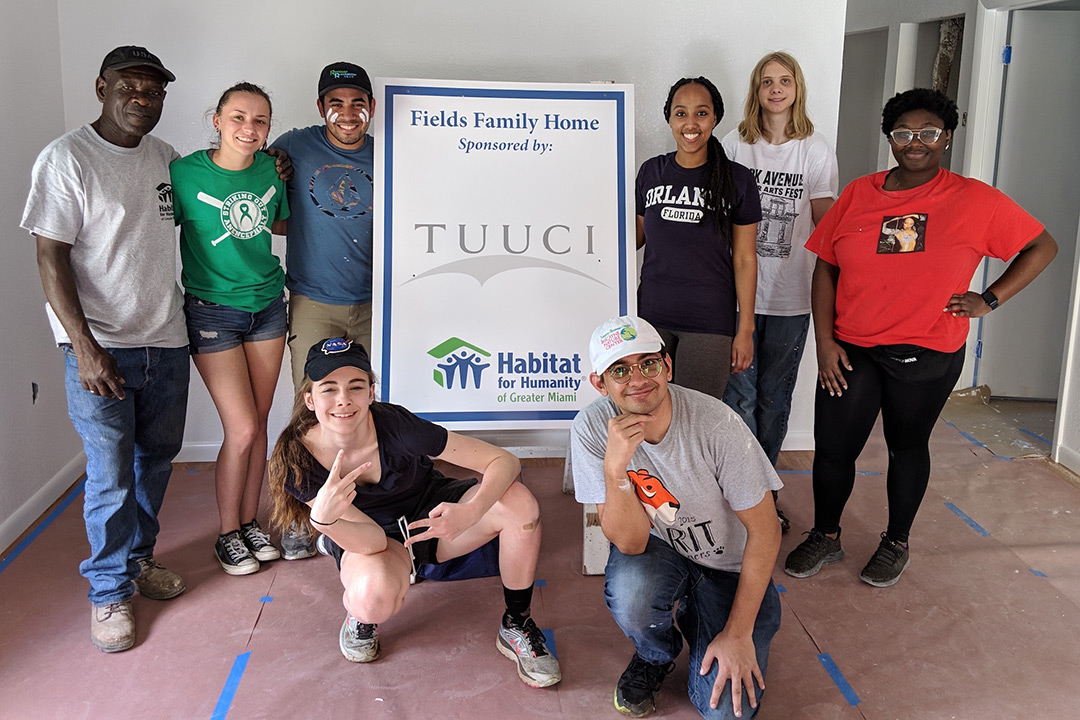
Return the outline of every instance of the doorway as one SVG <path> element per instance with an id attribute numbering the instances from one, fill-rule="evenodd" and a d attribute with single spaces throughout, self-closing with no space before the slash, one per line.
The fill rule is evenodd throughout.
<path id="1" fill-rule="evenodd" d="M 1080 66 L 1080 10 L 1075 2 L 1011 12 L 1008 41 L 1012 55 L 1005 74 L 994 184 L 1042 222 L 1060 245 L 1056 259 L 1027 289 L 981 321 L 981 353 L 975 371 L 976 384 L 987 385 L 994 396 L 1051 400 L 1058 398 L 1080 211 L 1076 190 L 1080 185 L 1080 168 L 1072 142 L 1070 128 L 1080 114 L 1080 83 L 1075 78 L 1075 68 Z M 985 284 L 993 281 L 1006 266 L 1002 261 L 990 260 L 985 265 Z"/>

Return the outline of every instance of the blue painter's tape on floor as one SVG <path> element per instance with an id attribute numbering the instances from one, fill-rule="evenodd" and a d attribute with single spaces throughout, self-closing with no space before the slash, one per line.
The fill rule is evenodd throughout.
<path id="1" fill-rule="evenodd" d="M 990 533 L 955 505 L 950 502 L 945 502 L 945 506 L 949 509 L 974 530 L 982 536 L 985 537 L 989 537 Z"/>
<path id="2" fill-rule="evenodd" d="M 1030 569 L 1030 572 L 1035 576 L 1044 578 L 1048 577 L 1046 574 L 1040 571 L 1034 569 Z"/>
<path id="3" fill-rule="evenodd" d="M 782 585 L 773 583 L 778 593 L 786 593 L 786 588 Z"/>
<path id="4" fill-rule="evenodd" d="M 1022 428 L 1018 428 L 1019 432 L 1023 433 L 1029 436 L 1034 438 L 1039 441 L 1048 445 L 1052 445 L 1051 441 L 1045 438 L 1038 434 Z"/>
<path id="5" fill-rule="evenodd" d="M 542 629 L 542 632 L 545 638 L 545 643 L 548 650 L 556 660 L 558 658 L 556 647 L 554 633 L 553 629 Z"/>
<path id="6" fill-rule="evenodd" d="M 77 484 L 67 496 L 61 502 L 41 523 L 13 548 L 9 554 L 0 560 L 0 572 L 4 571 L 29 545 L 35 539 L 84 491 L 85 479 Z"/>
<path id="7" fill-rule="evenodd" d="M 534 582 L 534 586 L 539 587 L 543 587 L 547 585 L 546 580 L 540 579 L 539 579 Z"/>
<path id="8" fill-rule="evenodd" d="M 957 431 L 965 438 L 977 446 L 983 448 L 987 448 L 984 444 L 968 433 L 963 431 Z"/>
<path id="9" fill-rule="evenodd" d="M 835 663 L 829 655 L 827 653 L 818 655 L 818 658 L 847 701 L 849 705 L 856 706 L 860 704 L 860 699 L 846 680 Z"/>
<path id="10" fill-rule="evenodd" d="M 260 602 L 265 603 L 271 602 L 275 599 L 271 596 L 263 596 L 260 598 Z"/>
<path id="11" fill-rule="evenodd" d="M 187 471 L 186 469 L 186 474 L 195 474 L 201 471 L 194 469 L 188 469 Z"/>
<path id="12" fill-rule="evenodd" d="M 210 720 L 225 720 L 251 654 L 250 650 L 236 657 L 217 704 Z"/>

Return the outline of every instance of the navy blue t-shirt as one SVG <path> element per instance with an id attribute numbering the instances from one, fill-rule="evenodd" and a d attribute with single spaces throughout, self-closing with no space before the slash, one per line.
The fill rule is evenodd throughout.
<path id="1" fill-rule="evenodd" d="M 375 402 L 370 407 L 376 431 L 381 469 L 381 479 L 374 485 L 358 484 L 353 504 L 384 529 L 397 527 L 397 519 L 403 515 L 411 517 L 428 483 L 445 481 L 445 477 L 435 469 L 431 458 L 440 455 L 445 450 L 448 434 L 446 429 L 416 416 L 403 407 L 387 403 Z M 304 457 L 308 463 L 298 489 L 290 477 L 286 482 L 286 491 L 304 503 L 313 499 L 328 477 L 329 471 L 309 453 Z"/>
<path id="2" fill-rule="evenodd" d="M 636 183 L 636 213 L 643 217 L 646 242 L 638 295 L 638 314 L 652 324 L 666 329 L 734 336 L 736 327 L 736 302 L 730 226 L 717 233 L 713 221 L 713 199 L 708 197 L 708 166 L 689 169 L 677 165 L 674 152 L 647 160 L 639 170 Z M 756 182 L 750 169 L 731 161 L 735 190 L 735 203 L 728 213 L 732 224 L 743 225 L 758 223 L 761 218 L 760 201 Z"/>

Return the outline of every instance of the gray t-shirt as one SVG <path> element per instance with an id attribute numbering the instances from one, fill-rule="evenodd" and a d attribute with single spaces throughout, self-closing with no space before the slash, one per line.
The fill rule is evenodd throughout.
<path id="1" fill-rule="evenodd" d="M 55 140 L 41 152 L 33 168 L 31 189 L 20 226 L 31 233 L 73 245 L 70 259 L 79 298 L 93 335 L 103 347 L 184 347 L 187 342 L 182 296 L 176 281 L 175 236 L 169 163 L 179 156 L 170 145 L 151 136 L 144 136 L 136 148 L 123 148 L 105 141 L 87 124 Z M 46 307 L 57 344 L 71 342 L 51 307 Z"/>
<path id="2" fill-rule="evenodd" d="M 782 484 L 759 444 L 740 417 L 723 402 L 699 392 L 671 384 L 672 420 L 665 437 L 657 444 L 641 443 L 627 468 L 627 480 L 632 483 L 653 525 L 652 532 L 694 563 L 722 570 L 740 572 L 747 531 L 735 513 L 756 506 L 768 491 L 782 489 Z M 601 397 L 582 410 L 573 421 L 571 436 L 572 463 L 576 498 L 580 503 L 604 503 L 606 495 L 603 466 L 609 419 L 617 415 L 619 410 L 609 398 Z"/>

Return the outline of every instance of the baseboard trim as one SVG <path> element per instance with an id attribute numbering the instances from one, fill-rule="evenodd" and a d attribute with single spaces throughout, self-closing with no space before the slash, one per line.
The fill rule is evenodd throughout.
<path id="1" fill-rule="evenodd" d="M 0 524 L 0 548 L 5 548 L 5 559 L 16 541 L 41 518 L 44 513 L 78 481 L 85 471 L 86 457 L 81 451 L 67 463 L 33 495 Z"/>

